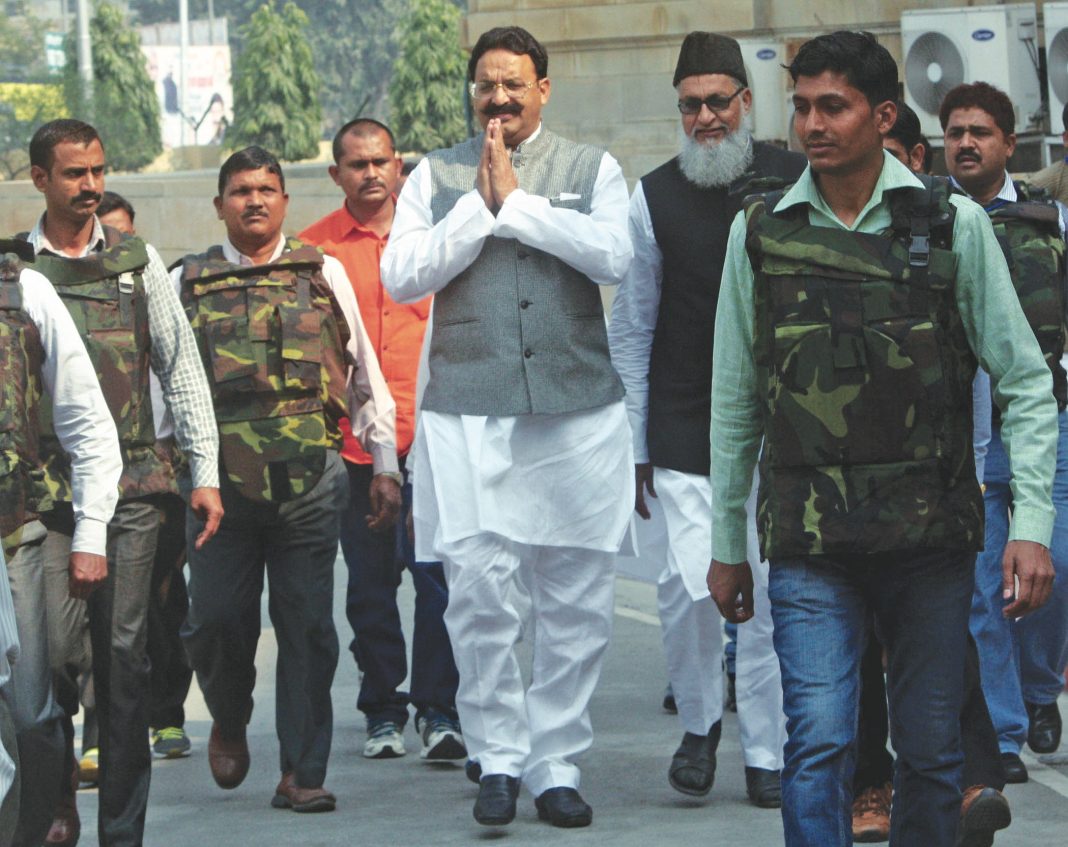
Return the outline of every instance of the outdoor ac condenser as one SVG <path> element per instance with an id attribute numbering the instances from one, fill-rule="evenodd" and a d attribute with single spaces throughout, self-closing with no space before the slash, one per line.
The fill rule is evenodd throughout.
<path id="1" fill-rule="evenodd" d="M 782 66 L 785 61 L 785 47 L 783 43 L 767 39 L 752 39 L 740 38 L 739 42 L 753 99 L 753 105 L 746 122 L 756 140 L 773 141 L 785 141 L 788 137 L 790 111 L 787 96 L 787 72 Z"/>
<path id="2" fill-rule="evenodd" d="M 1006 5 L 903 11 L 901 20 L 905 100 L 918 114 L 923 132 L 931 139 L 939 139 L 943 135 L 938 116 L 941 103 L 947 92 L 958 84 L 985 81 L 1005 91 L 1015 106 L 1017 132 L 1041 128 L 1041 95 L 1038 72 L 1036 11 L 1033 2 Z"/>
<path id="3" fill-rule="evenodd" d="M 1065 130 L 1061 118 L 1064 107 L 1068 100 L 1068 2 L 1046 2 L 1043 7 L 1048 83 L 1050 132 L 1054 135 L 1059 135 Z"/>

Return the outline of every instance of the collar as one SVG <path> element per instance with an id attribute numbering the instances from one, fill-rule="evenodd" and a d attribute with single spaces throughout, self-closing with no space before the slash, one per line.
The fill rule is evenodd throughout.
<path id="1" fill-rule="evenodd" d="M 857 217 L 854 227 L 874 208 L 883 202 L 883 196 L 885 192 L 903 188 L 922 188 L 923 184 L 909 169 L 884 149 L 883 166 L 870 199 Z M 837 219 L 820 192 L 810 166 L 808 166 L 797 181 L 777 204 L 776 211 L 784 210 L 797 205 L 806 204 L 822 212 L 832 218 Z"/>
<path id="2" fill-rule="evenodd" d="M 252 266 L 253 263 L 251 259 L 238 251 L 231 242 L 228 236 L 225 236 L 221 245 L 225 259 L 232 264 L 244 266 Z M 268 262 L 273 262 L 279 258 L 285 250 L 286 240 L 284 233 L 280 232 L 277 244 Z"/>
<path id="3" fill-rule="evenodd" d="M 1018 202 L 1018 194 L 1011 178 L 1010 174 L 1006 171 L 1004 176 L 1004 180 L 1001 188 L 998 193 L 984 208 L 988 212 L 993 211 L 1007 203 Z M 971 199 L 975 199 L 960 184 L 955 178 L 951 176 L 952 185 Z"/>
<path id="4" fill-rule="evenodd" d="M 64 258 L 83 258 L 91 252 L 98 252 L 104 249 L 106 242 L 103 226 L 94 214 L 93 219 L 94 223 L 92 234 L 85 248 L 78 256 L 72 257 L 54 247 L 45 234 L 44 226 L 47 212 L 43 212 L 30 232 L 28 238 L 36 253 L 46 252 Z"/>
<path id="5" fill-rule="evenodd" d="M 378 238 L 377 234 L 357 219 L 354 216 L 347 205 L 347 202 L 343 202 L 339 215 L 345 227 L 343 231 L 340 233 L 342 237 L 354 232 L 371 237 Z M 391 197 L 394 204 L 394 210 L 396 210 L 397 194 L 393 193 Z M 381 240 L 388 240 L 388 232 Z"/>

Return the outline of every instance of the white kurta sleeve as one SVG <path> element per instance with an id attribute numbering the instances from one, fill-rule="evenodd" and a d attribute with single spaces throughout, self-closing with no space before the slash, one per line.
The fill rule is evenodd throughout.
<path id="1" fill-rule="evenodd" d="M 71 460 L 72 505 L 75 522 L 71 551 L 106 555 L 106 529 L 118 501 L 118 485 L 123 466 L 116 428 L 99 385 L 95 369 L 69 312 L 45 277 L 27 268 L 20 276 L 24 308 L 38 328 L 45 356 L 42 371 L 44 389 L 52 398 L 54 427 L 61 446 Z"/>
<path id="2" fill-rule="evenodd" d="M 635 186 L 630 202 L 628 224 L 634 257 L 618 289 L 612 308 L 608 334 L 612 362 L 626 389 L 625 401 L 632 433 L 635 463 L 648 463 L 647 435 L 649 382 L 648 378 L 651 352 L 658 314 L 662 282 L 663 256 L 657 244 L 641 182 Z"/>

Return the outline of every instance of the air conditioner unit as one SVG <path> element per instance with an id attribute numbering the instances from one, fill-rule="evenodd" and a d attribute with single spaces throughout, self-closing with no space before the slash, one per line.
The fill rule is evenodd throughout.
<path id="1" fill-rule="evenodd" d="M 754 39 L 740 38 L 739 42 L 751 92 L 753 96 L 753 106 L 746 120 L 747 127 L 757 140 L 782 141 L 788 138 L 787 80 L 789 75 L 782 66 L 785 62 L 785 48 L 784 43 L 766 39 Z"/>
<path id="2" fill-rule="evenodd" d="M 1065 131 L 1061 118 L 1064 107 L 1068 100 L 1068 2 L 1047 2 L 1043 6 L 1048 85 L 1050 133 L 1057 135 Z"/>
<path id="3" fill-rule="evenodd" d="M 950 89 L 962 83 L 985 81 L 1005 91 L 1015 106 L 1016 132 L 1038 127 L 1041 117 L 1041 95 L 1038 72 L 1036 12 L 1032 2 L 1006 5 L 903 11 L 901 21 L 904 62 L 905 100 L 918 114 L 924 134 L 933 139 L 943 135 L 938 116 L 942 101 Z"/>

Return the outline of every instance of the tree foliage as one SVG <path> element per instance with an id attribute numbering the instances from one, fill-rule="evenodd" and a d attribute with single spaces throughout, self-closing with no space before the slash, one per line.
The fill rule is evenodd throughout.
<path id="1" fill-rule="evenodd" d="M 234 65 L 232 85 L 234 94 L 234 123 L 227 135 L 227 145 L 237 148 L 255 144 L 265 147 L 282 159 L 291 161 L 316 156 L 321 132 L 322 112 L 318 97 L 320 79 L 315 70 L 310 46 L 304 32 L 308 25 L 308 17 L 294 2 L 287 2 L 279 13 L 275 8 L 274 0 L 268 0 L 251 17 L 243 32 L 244 48 Z"/>
<path id="2" fill-rule="evenodd" d="M 28 149 L 30 140 L 37 127 L 50 120 L 67 115 L 61 87 L 57 84 L 33 83 L 0 83 L 0 171 L 5 179 L 16 179 L 26 176 L 30 166 Z"/>
<path id="3" fill-rule="evenodd" d="M 123 14 L 115 5 L 100 2 L 90 22 L 94 78 L 92 96 L 88 97 L 78 73 L 76 33 L 69 33 L 65 41 L 66 61 L 63 77 L 64 98 L 71 116 L 93 124 L 103 140 L 109 167 L 119 170 L 140 170 L 162 153 L 159 104 L 154 86 L 148 72 L 138 33 L 127 25 Z"/>
<path id="4" fill-rule="evenodd" d="M 449 0 L 412 0 L 410 10 L 401 23 L 399 32 L 400 54 L 394 67 L 389 89 L 392 125 L 401 150 L 424 151 L 454 144 L 467 136 L 463 97 L 466 69 L 466 56 L 460 45 L 459 23 L 461 11 Z"/>
<path id="5" fill-rule="evenodd" d="M 7 82 L 40 81 L 46 76 L 44 42 L 45 22 L 34 16 L 29 3 L 23 0 L 13 4 L 9 3 L 9 13 L 15 17 L 0 14 L 0 78 Z"/>

